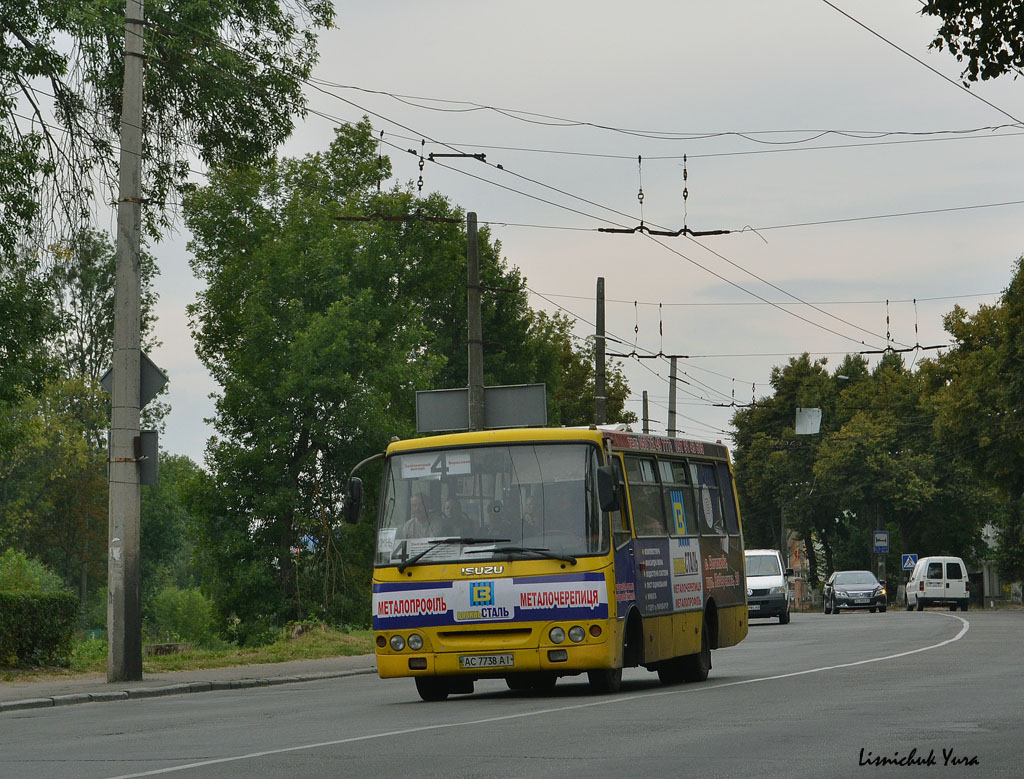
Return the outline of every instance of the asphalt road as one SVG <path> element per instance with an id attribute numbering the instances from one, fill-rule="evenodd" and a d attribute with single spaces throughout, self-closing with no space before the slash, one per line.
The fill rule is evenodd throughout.
<path id="1" fill-rule="evenodd" d="M 502 682 L 479 682 L 475 694 L 432 704 L 420 702 L 410 680 L 383 680 L 365 675 L 248 689 L 6 712 L 0 718 L 0 776 L 21 778 L 162 776 L 203 777 L 446 777 L 729 777 L 937 776 L 1014 777 L 1022 775 L 1020 735 L 1024 712 L 1020 666 L 1024 634 L 1024 611 L 956 612 L 795 614 L 790 625 L 755 620 L 743 645 L 713 653 L 714 667 L 706 683 L 665 687 L 644 670 L 629 670 L 619 695 L 591 695 L 583 677 L 565 679 L 544 695 L 511 693 Z"/>

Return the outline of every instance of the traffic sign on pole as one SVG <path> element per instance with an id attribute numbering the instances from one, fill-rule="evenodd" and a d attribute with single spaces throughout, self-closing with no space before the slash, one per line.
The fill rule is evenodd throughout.
<path id="1" fill-rule="evenodd" d="M 902 569 L 906 571 L 912 571 L 916 565 L 919 556 L 915 553 L 909 553 L 907 554 L 902 554 Z"/>
<path id="2" fill-rule="evenodd" d="M 889 535 L 888 531 L 881 530 L 877 530 L 873 532 L 874 553 L 879 554 L 887 554 L 889 550 Z"/>

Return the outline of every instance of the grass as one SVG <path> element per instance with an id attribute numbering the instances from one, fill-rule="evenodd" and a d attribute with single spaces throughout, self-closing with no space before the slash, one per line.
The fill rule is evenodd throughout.
<path id="1" fill-rule="evenodd" d="M 180 653 L 143 658 L 143 673 L 154 673 L 215 668 L 367 654 L 373 653 L 372 631 L 355 629 L 347 631 L 326 628 L 307 632 L 295 638 L 283 637 L 271 644 L 258 647 L 236 647 L 229 644 L 222 648 L 190 649 Z M 34 681 L 107 672 L 107 640 L 91 639 L 75 644 L 68 667 L 0 668 L 0 681 Z"/>

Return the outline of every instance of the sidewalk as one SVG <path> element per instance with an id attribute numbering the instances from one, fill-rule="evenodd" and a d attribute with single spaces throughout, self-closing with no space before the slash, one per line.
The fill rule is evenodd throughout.
<path id="1" fill-rule="evenodd" d="M 373 654 L 209 669 L 146 674 L 142 681 L 108 683 L 105 674 L 92 674 L 74 678 L 57 678 L 31 682 L 0 682 L 0 713 L 33 708 L 105 701 L 123 700 L 219 690 L 249 688 L 342 677 L 377 672 Z"/>

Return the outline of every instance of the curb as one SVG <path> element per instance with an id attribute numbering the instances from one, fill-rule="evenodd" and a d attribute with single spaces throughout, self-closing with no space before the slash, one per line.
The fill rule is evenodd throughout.
<path id="1" fill-rule="evenodd" d="M 244 689 L 314 681 L 375 673 L 375 667 L 348 671 L 323 672 L 256 679 L 254 678 L 217 681 L 188 682 L 156 687 L 145 687 L 89 693 L 77 693 L 26 699 L 14 701 L 0 702 L 0 714 L 7 712 L 88 703 L 143 699 L 193 693 Z"/>

